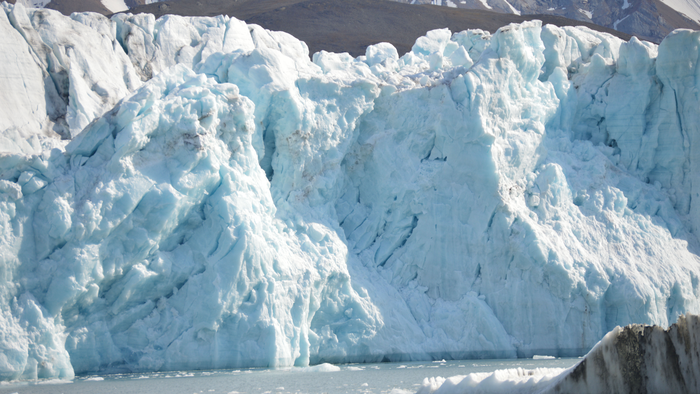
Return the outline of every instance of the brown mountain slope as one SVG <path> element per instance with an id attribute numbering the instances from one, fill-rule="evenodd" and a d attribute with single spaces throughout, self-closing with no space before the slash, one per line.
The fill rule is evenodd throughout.
<path id="1" fill-rule="evenodd" d="M 46 5 L 46 8 L 53 9 L 58 11 L 65 15 L 69 15 L 74 12 L 94 12 L 106 15 L 111 14 L 111 11 L 102 5 L 101 0 L 53 0 Z M 11 4 L 15 4 L 17 0 L 0 0 L 2 1 L 6 1 Z"/>
<path id="2" fill-rule="evenodd" d="M 522 16 L 475 9 L 459 9 L 428 5 L 411 5 L 385 0 L 185 0 L 169 1 L 138 6 L 144 0 L 126 0 L 127 4 L 133 7 L 129 12 L 136 13 L 151 13 L 158 17 L 167 14 L 190 16 L 214 16 L 224 14 L 273 30 L 285 31 L 306 42 L 312 53 L 322 50 L 337 52 L 347 52 L 354 56 L 363 55 L 367 46 L 380 42 L 391 42 L 401 54 L 410 50 L 415 40 L 429 30 L 446 27 L 455 32 L 467 29 L 481 29 L 493 32 L 504 25 L 536 19 L 559 26 L 586 26 L 596 30 L 607 32 L 627 40 L 630 35 L 593 24 L 551 15 L 528 15 Z M 53 0 L 46 6 L 69 16 L 72 12 L 90 11 L 108 15 L 109 11 L 97 0 Z"/>
<path id="3" fill-rule="evenodd" d="M 448 27 L 453 32 L 477 28 L 494 32 L 504 25 L 535 19 L 561 26 L 584 25 L 596 30 L 608 32 L 624 39 L 630 39 L 629 35 L 592 24 L 550 15 L 534 15 L 520 16 L 480 10 L 459 9 L 427 5 L 412 5 L 382 0 L 182 0 L 157 3 L 134 8 L 129 12 L 136 13 L 142 12 L 153 13 L 158 17 L 165 14 L 200 16 L 229 15 L 250 23 L 258 24 L 267 29 L 285 31 L 306 42 L 312 53 L 321 50 L 337 52 L 348 52 L 354 56 L 364 54 L 366 46 L 384 41 L 392 43 L 401 54 L 410 50 L 415 40 L 429 30 Z"/>
<path id="4" fill-rule="evenodd" d="M 53 0 L 45 7 L 48 8 L 57 10 L 65 15 L 69 15 L 74 12 L 83 12 L 87 11 L 100 13 L 106 15 L 112 12 L 101 4 L 100 0 Z"/>
<path id="5" fill-rule="evenodd" d="M 451 0 L 453 4 L 460 8 L 479 9 L 486 9 L 483 4 L 487 2 L 494 12 L 513 13 L 513 8 L 518 10 L 522 15 L 543 14 L 560 16 L 580 21 L 593 23 L 647 39 L 658 43 L 671 31 L 679 28 L 700 29 L 700 25 L 658 0 L 507 0 Z M 423 4 L 430 3 L 432 0 L 393 0 L 398 2 Z M 443 4 L 449 1 L 443 0 Z"/>

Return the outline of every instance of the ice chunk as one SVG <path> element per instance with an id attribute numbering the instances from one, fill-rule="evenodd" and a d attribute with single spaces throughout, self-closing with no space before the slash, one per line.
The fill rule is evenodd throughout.
<path id="1" fill-rule="evenodd" d="M 683 316 L 667 330 L 654 326 L 631 325 L 623 328 L 617 327 L 606 335 L 578 364 L 568 369 L 552 368 L 498 370 L 492 373 L 476 373 L 448 378 L 426 378 L 417 393 L 449 394 L 454 393 L 499 393 L 506 392 L 529 393 L 554 393 L 565 392 L 588 393 L 611 392 L 696 392 L 700 387 L 696 371 L 700 361 L 698 357 L 700 318 L 696 315 Z"/>
<path id="2" fill-rule="evenodd" d="M 366 51 L 366 61 L 368 65 L 372 66 L 376 64 L 391 61 L 397 62 L 399 58 L 398 53 L 395 47 L 389 43 L 380 43 L 368 47 Z"/>
<path id="3" fill-rule="evenodd" d="M 317 365 L 308 367 L 301 368 L 300 367 L 299 372 L 336 372 L 341 370 L 340 367 L 331 364 L 325 363 Z"/>

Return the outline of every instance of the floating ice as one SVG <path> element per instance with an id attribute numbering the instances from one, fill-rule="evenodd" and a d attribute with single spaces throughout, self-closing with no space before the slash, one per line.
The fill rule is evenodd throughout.
<path id="1" fill-rule="evenodd" d="M 336 372 L 342 370 L 338 366 L 327 363 L 323 363 L 321 364 L 315 365 L 313 366 L 301 368 L 297 371 L 306 373 L 307 372 Z"/>
<path id="2" fill-rule="evenodd" d="M 437 377 L 425 378 L 422 385 L 418 390 L 416 394 L 456 394 L 479 393 L 483 394 L 490 393 L 514 393 L 521 394 L 539 392 L 542 387 L 546 386 L 559 377 L 566 369 L 560 368 L 539 368 L 532 370 L 518 368 L 501 370 L 488 373 L 473 373 L 466 376 L 456 376 L 448 378 Z"/>
<path id="3" fill-rule="evenodd" d="M 309 58 L 307 45 L 284 33 L 273 32 L 226 17 L 196 18 L 119 15 L 109 19 L 88 13 L 65 17 L 53 12 L 3 4 L 0 14 L 0 56 L 12 56 L 0 69 L 0 168 L 0 375 L 1 379 L 71 378 L 75 373 L 307 365 L 325 363 L 584 354 L 615 326 L 636 322 L 669 325 L 682 313 L 699 311 L 700 283 L 697 232 L 700 228 L 695 135 L 699 135 L 697 67 L 700 32 L 677 31 L 658 46 L 633 39 L 628 42 L 584 28 L 543 27 L 537 21 L 503 27 L 497 32 L 435 30 L 418 39 L 411 52 L 400 57 L 389 43 L 373 45 L 360 58 L 320 51 Z"/>

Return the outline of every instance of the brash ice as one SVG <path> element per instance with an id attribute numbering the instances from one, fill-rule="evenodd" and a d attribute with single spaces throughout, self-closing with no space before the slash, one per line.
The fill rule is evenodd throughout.
<path id="1" fill-rule="evenodd" d="M 77 14 L 71 16 L 4 3 L 0 15 L 0 285 L 0 374 L 3 379 L 73 377 L 74 373 L 298 365 L 334 362 L 584 354 L 613 327 L 630 323 L 672 324 L 682 312 L 699 312 L 700 146 L 698 32 L 676 31 L 658 46 L 634 39 L 628 42 L 584 28 L 542 27 L 538 21 L 503 27 L 498 32 L 435 30 L 418 39 L 411 52 L 399 57 L 395 48 L 386 42 L 368 47 L 365 56 L 318 52 L 311 62 L 306 45 L 290 36 L 224 17 L 202 18 Z"/>

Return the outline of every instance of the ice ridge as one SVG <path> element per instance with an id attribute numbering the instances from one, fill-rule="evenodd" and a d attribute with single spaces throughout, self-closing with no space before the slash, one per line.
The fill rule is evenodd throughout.
<path id="1" fill-rule="evenodd" d="M 310 59 L 307 46 L 286 33 L 273 32 L 226 17 L 204 18 L 121 14 L 110 19 L 92 13 L 62 15 L 3 3 L 0 18 L 0 99 L 0 371 L 1 379 L 70 378 L 76 373 L 292 365 L 414 359 L 584 354 L 615 326 L 638 322 L 668 326 L 681 314 L 700 310 L 697 169 L 699 32 L 676 31 L 658 46 L 634 39 L 628 42 L 584 28 L 543 26 L 537 21 L 503 27 L 496 32 L 435 30 L 418 39 L 410 52 L 402 56 L 387 42 L 368 47 L 365 56 L 318 52 Z"/>

